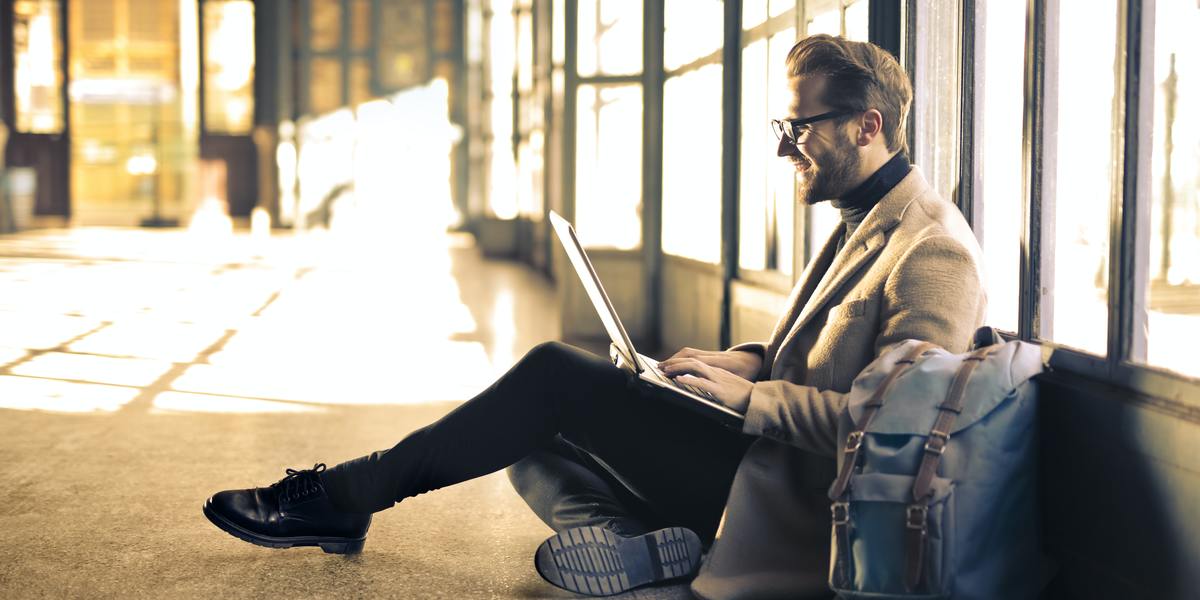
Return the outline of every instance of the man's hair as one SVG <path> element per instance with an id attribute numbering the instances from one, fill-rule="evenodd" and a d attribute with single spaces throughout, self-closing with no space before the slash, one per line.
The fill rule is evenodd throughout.
<path id="1" fill-rule="evenodd" d="M 907 152 L 905 127 L 913 94 L 911 83 L 900 65 L 890 53 L 871 43 L 846 40 L 845 38 L 819 34 L 800 40 L 789 52 L 786 63 L 790 77 L 825 76 L 826 84 L 822 101 L 831 108 L 864 111 L 874 108 L 883 116 L 883 131 L 888 150 L 892 152 L 899 150 Z"/>

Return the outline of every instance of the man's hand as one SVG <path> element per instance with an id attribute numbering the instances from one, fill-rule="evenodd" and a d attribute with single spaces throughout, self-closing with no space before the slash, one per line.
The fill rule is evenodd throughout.
<path id="1" fill-rule="evenodd" d="M 762 366 L 762 359 L 757 353 L 745 351 L 706 351 L 685 347 L 669 358 L 659 363 L 665 371 L 665 367 L 680 359 L 694 359 L 710 366 L 720 368 L 749 381 L 755 380 Z"/>
<path id="2" fill-rule="evenodd" d="M 709 365 L 696 358 L 673 358 L 659 363 L 660 370 L 667 376 L 700 389 L 710 394 L 724 405 L 743 414 L 747 411 L 753 385 L 751 381 L 722 368 Z"/>

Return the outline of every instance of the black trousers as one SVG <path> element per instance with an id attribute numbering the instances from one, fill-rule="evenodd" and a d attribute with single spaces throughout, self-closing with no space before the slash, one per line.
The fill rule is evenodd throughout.
<path id="1" fill-rule="evenodd" d="M 604 526 L 628 536 L 667 526 L 684 526 L 694 530 L 707 544 L 715 534 L 736 469 L 753 438 L 725 428 L 708 419 L 666 401 L 637 382 L 637 378 L 596 355 L 555 341 L 536 346 L 490 387 L 434 423 L 413 432 L 393 447 L 333 466 L 321 475 L 333 503 L 354 512 L 378 512 L 400 500 L 507 468 L 515 488 L 539 516 L 555 530 L 584 525 Z"/>

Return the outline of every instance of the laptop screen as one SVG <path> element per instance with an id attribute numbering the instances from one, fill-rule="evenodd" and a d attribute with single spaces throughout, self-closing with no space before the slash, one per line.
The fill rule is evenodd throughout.
<path id="1" fill-rule="evenodd" d="M 639 373 L 643 370 L 630 340 L 607 296 L 570 223 L 553 211 L 549 211 L 551 223 L 586 292 L 612 341 Z"/>

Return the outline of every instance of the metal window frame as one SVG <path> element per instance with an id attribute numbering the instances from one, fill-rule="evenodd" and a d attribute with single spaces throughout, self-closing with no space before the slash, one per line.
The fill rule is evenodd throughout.
<path id="1" fill-rule="evenodd" d="M 1146 298 L 1152 192 L 1151 167 L 1154 100 L 1153 76 L 1142 76 L 1153 69 L 1155 0 L 1125 0 L 1119 4 L 1117 72 L 1117 105 L 1114 110 L 1114 124 L 1119 126 L 1114 141 L 1115 160 L 1122 167 L 1114 175 L 1113 193 L 1110 199 L 1108 325 L 1106 354 L 1101 356 L 1057 343 L 1052 338 L 1054 229 L 1054 202 L 1056 181 L 1057 133 L 1058 3 L 1052 0 L 1027 0 L 1025 64 L 1025 118 L 1023 140 L 1024 223 L 1021 246 L 1019 330 L 1009 336 L 1040 344 L 1051 367 L 1064 375 L 1122 388 L 1132 394 L 1132 401 L 1153 404 L 1157 409 L 1200 423 L 1200 379 L 1145 363 L 1147 341 Z M 963 144 L 964 155 L 976 159 L 978 150 L 973 143 Z M 978 228 L 983 216 L 971 206 L 971 223 Z"/>

